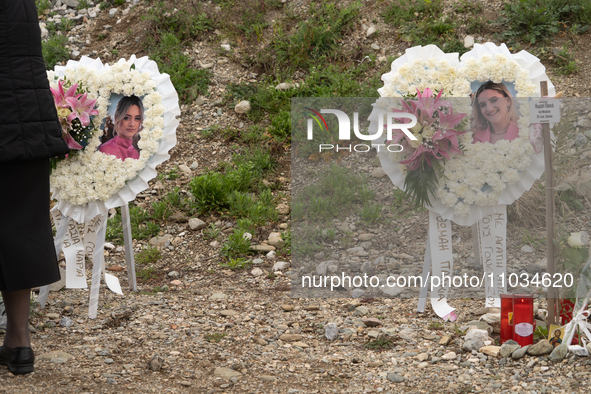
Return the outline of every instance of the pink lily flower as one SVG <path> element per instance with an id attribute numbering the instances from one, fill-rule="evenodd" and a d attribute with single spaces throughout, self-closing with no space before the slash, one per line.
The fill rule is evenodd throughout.
<path id="1" fill-rule="evenodd" d="M 425 110 L 431 118 L 435 109 L 442 105 L 449 105 L 449 103 L 442 101 L 440 104 L 439 100 L 441 96 L 443 91 L 439 92 L 436 97 L 433 97 L 433 92 L 430 88 L 426 88 L 422 94 L 417 88 L 417 105 L 418 109 Z"/>
<path id="2" fill-rule="evenodd" d="M 459 124 L 466 115 L 465 113 L 458 113 L 454 114 L 453 112 L 449 114 L 445 114 L 443 111 L 439 111 L 439 120 L 440 128 L 445 129 L 452 129 Z M 464 134 L 466 132 L 464 131 L 458 133 Z M 458 132 L 454 130 L 453 131 Z"/>
<path id="3" fill-rule="evenodd" d="M 66 119 L 70 122 L 74 119 L 78 118 L 84 127 L 90 125 L 90 116 L 94 115 L 98 115 L 98 111 L 94 107 L 96 100 L 94 99 L 87 99 L 87 93 L 85 93 L 80 97 L 67 97 L 66 102 L 70 105 L 72 112 Z"/>
<path id="4" fill-rule="evenodd" d="M 70 134 L 69 132 L 64 132 L 63 135 L 62 135 L 67 144 L 70 149 L 80 150 L 84 148 L 77 142 L 75 140 Z"/>
<path id="5" fill-rule="evenodd" d="M 50 88 L 54 98 L 55 105 L 58 107 L 67 108 L 67 98 L 72 98 L 76 97 L 75 94 L 77 90 L 78 85 L 77 83 L 71 86 L 65 93 L 63 88 L 64 82 L 63 80 L 58 80 L 58 89 Z"/>

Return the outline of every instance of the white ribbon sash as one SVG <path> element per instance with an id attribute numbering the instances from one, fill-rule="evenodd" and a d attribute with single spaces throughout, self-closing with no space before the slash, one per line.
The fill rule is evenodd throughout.
<path id="1" fill-rule="evenodd" d="M 506 205 L 498 205 L 496 213 L 486 216 L 479 221 L 480 250 L 484 273 L 484 281 L 486 301 L 486 307 L 500 307 L 500 294 L 506 293 L 506 281 L 502 277 L 506 272 L 506 264 L 507 260 L 506 251 L 506 230 L 507 224 Z"/>
<path id="2" fill-rule="evenodd" d="M 56 226 L 57 232 L 64 234 L 61 244 L 66 261 L 66 288 L 87 288 L 87 282 L 85 266 L 85 254 L 83 238 L 79 232 L 77 223 L 73 220 L 67 217 L 62 217 L 60 211 L 55 208 L 51 211 Z"/>
<path id="3" fill-rule="evenodd" d="M 591 342 L 591 324 L 588 323 L 587 320 L 591 314 L 590 310 L 579 310 L 575 317 L 565 326 L 565 340 L 562 342 L 570 346 L 571 343 L 577 328 L 587 336 L 587 340 L 581 335 L 580 338 L 583 343 L 588 341 Z"/>
<path id="4" fill-rule="evenodd" d="M 84 231 L 80 233 L 77 223 L 72 219 L 62 215 L 58 209 L 54 208 L 51 212 L 57 229 L 55 243 L 57 254 L 63 248 L 64 255 L 66 260 L 66 288 L 87 288 L 87 282 L 85 260 L 87 256 L 93 267 L 89 305 L 89 318 L 97 318 L 97 313 L 101 274 L 104 270 L 104 258 L 103 254 L 107 221 L 107 215 L 99 215 L 84 224 Z M 122 294 L 118 278 L 105 272 L 104 279 L 109 289 L 118 294 Z M 44 293 L 44 301 L 47 297 Z"/>
<path id="5" fill-rule="evenodd" d="M 443 218 L 438 214 L 429 210 L 429 234 L 428 239 L 432 264 L 432 280 L 440 279 L 440 286 L 433 286 L 431 292 L 431 302 L 433 309 L 438 316 L 447 320 L 455 309 L 447 304 L 447 297 L 453 274 L 452 230 L 451 221 Z"/>

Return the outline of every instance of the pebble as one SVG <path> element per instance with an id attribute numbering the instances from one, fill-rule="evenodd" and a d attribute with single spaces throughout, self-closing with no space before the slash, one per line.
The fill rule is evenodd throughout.
<path id="1" fill-rule="evenodd" d="M 565 344 L 560 344 L 560 345 L 553 349 L 553 350 L 548 357 L 549 360 L 555 362 L 559 362 L 563 360 L 566 356 L 569 350 L 567 345 Z"/>
<path id="2" fill-rule="evenodd" d="M 553 347 L 549 342 L 547 339 L 542 339 L 537 343 L 533 345 L 529 348 L 527 352 L 529 355 L 536 356 L 540 356 L 548 354 L 552 352 L 553 351 Z"/>
<path id="3" fill-rule="evenodd" d="M 178 168 L 179 170 L 186 174 L 192 174 L 192 172 L 191 168 L 184 164 L 182 164 L 178 166 Z"/>
<path id="4" fill-rule="evenodd" d="M 366 32 L 366 37 L 369 37 L 373 35 L 377 32 L 377 28 L 373 25 L 369 27 Z"/>
<path id="5" fill-rule="evenodd" d="M 479 349 L 479 353 L 480 352 L 488 356 L 494 357 L 498 357 L 500 353 L 501 348 L 500 346 L 488 345 L 490 346 L 485 346 Z"/>
<path id="6" fill-rule="evenodd" d="M 475 42 L 474 37 L 470 35 L 466 35 L 464 39 L 464 46 L 465 48 L 469 48 L 473 46 Z"/>
<path id="7" fill-rule="evenodd" d="M 288 90 L 292 88 L 292 85 L 287 83 L 281 83 L 275 86 L 276 91 L 277 90 L 279 90 L 283 91 Z"/>
<path id="8" fill-rule="evenodd" d="M 157 236 L 150 239 L 149 242 L 150 245 L 155 247 L 159 247 L 163 248 L 169 246 L 172 240 L 173 240 L 173 236 L 170 234 L 166 234 L 164 235 L 159 237 Z"/>
<path id="9" fill-rule="evenodd" d="M 117 14 L 118 10 L 117 8 L 111 8 L 109 11 L 109 17 L 111 18 L 115 18 L 113 17 Z"/>
<path id="10" fill-rule="evenodd" d="M 284 243 L 283 239 L 279 236 L 274 236 L 272 237 L 270 236 L 267 241 L 269 245 L 271 245 L 277 248 L 279 248 L 283 247 L 285 243 Z"/>
<path id="11" fill-rule="evenodd" d="M 281 261 L 277 261 L 273 266 L 273 271 L 283 271 L 287 270 L 290 266 L 290 264 L 289 262 Z"/>
<path id="12" fill-rule="evenodd" d="M 256 267 L 252 269 L 251 274 L 253 276 L 258 277 L 262 275 L 263 275 L 264 272 L 258 267 Z"/>
<path id="13" fill-rule="evenodd" d="M 339 333 L 338 328 L 338 326 L 334 323 L 329 323 L 325 325 L 325 336 L 329 341 L 333 341 L 338 338 Z"/>
<path id="14" fill-rule="evenodd" d="M 457 356 L 455 352 L 449 352 L 440 357 L 445 360 L 452 360 L 456 359 Z"/>
<path id="15" fill-rule="evenodd" d="M 224 367 L 219 367 L 214 369 L 214 376 L 220 377 L 224 379 L 229 380 L 234 377 L 238 377 L 242 375 L 241 373 L 230 368 Z"/>
<path id="16" fill-rule="evenodd" d="M 429 354 L 427 353 L 422 353 L 418 355 L 417 354 L 416 358 L 419 362 L 423 362 L 428 360 L 429 358 Z"/>
<path id="17" fill-rule="evenodd" d="M 203 221 L 197 218 L 193 218 L 189 219 L 188 223 L 191 230 L 199 230 L 205 227 L 206 227 L 206 223 Z"/>
<path id="18" fill-rule="evenodd" d="M 583 147 L 587 145 L 588 141 L 587 137 L 584 137 L 586 136 L 582 134 L 578 134 L 575 138 L 575 144 L 580 147 Z"/>
<path id="19" fill-rule="evenodd" d="M 387 379 L 390 381 L 397 383 L 400 383 L 405 381 L 405 378 L 401 375 L 397 373 L 388 373 L 387 375 Z"/>
<path id="20" fill-rule="evenodd" d="M 362 305 L 356 308 L 355 311 L 353 315 L 356 316 L 364 316 L 368 314 L 369 314 L 369 312 L 368 308 Z"/>
<path id="21" fill-rule="evenodd" d="M 383 322 L 380 320 L 376 318 L 366 318 L 361 321 L 368 327 L 375 327 L 383 325 Z"/>
<path id="22" fill-rule="evenodd" d="M 251 105 L 249 101 L 243 100 L 245 101 L 242 101 L 237 104 L 236 105 L 234 109 L 236 113 L 240 114 L 244 114 L 250 112 L 251 108 Z"/>
<path id="23" fill-rule="evenodd" d="M 298 334 L 283 334 L 278 338 L 281 340 L 287 342 L 294 342 L 299 341 L 302 339 L 302 335 Z"/>
<path id="24" fill-rule="evenodd" d="M 523 358 L 528 351 L 529 349 L 532 345 L 527 345 L 516 350 L 511 354 L 512 359 L 517 360 Z"/>
<path id="25" fill-rule="evenodd" d="M 289 206 L 285 204 L 281 203 L 279 204 L 278 204 L 276 208 L 277 212 L 281 215 L 285 215 L 289 214 L 290 210 Z"/>
<path id="26" fill-rule="evenodd" d="M 71 319 L 67 317 L 63 317 L 59 322 L 59 325 L 63 327 L 70 327 L 74 325 L 74 321 Z"/>
<path id="27" fill-rule="evenodd" d="M 163 368 L 164 360 L 159 354 L 155 353 L 148 363 L 148 368 L 153 371 L 159 371 Z"/>
<path id="28" fill-rule="evenodd" d="M 508 357 L 515 351 L 521 348 L 521 347 L 516 341 L 512 340 L 507 340 L 501 347 L 500 354 L 501 358 Z"/>
<path id="29" fill-rule="evenodd" d="M 220 310 L 220 315 L 226 317 L 230 317 L 235 316 L 239 313 L 233 310 L 222 310 L 221 312 Z"/>
<path id="30" fill-rule="evenodd" d="M 46 353 L 42 354 L 37 357 L 38 360 L 45 360 L 55 364 L 62 364 L 74 359 L 74 356 L 68 353 L 61 351 L 53 351 Z"/>
<path id="31" fill-rule="evenodd" d="M 213 301 L 219 301 L 227 299 L 228 296 L 226 294 L 222 293 L 215 293 L 211 295 L 209 299 Z"/>

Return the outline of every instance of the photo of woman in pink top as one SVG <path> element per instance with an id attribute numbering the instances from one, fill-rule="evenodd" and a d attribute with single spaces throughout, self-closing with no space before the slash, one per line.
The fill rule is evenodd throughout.
<path id="1" fill-rule="evenodd" d="M 117 105 L 114 117 L 113 138 L 99 146 L 99 151 L 116 157 L 122 160 L 129 158 L 134 159 L 139 159 L 139 150 L 137 143 L 140 137 L 139 133 L 143 127 L 142 124 L 144 117 L 144 109 L 141 100 L 136 96 L 126 96 L 121 99 Z M 109 122 L 106 122 L 107 126 L 104 128 L 107 129 Z"/>
<path id="2" fill-rule="evenodd" d="M 519 129 L 517 123 L 518 117 L 517 106 L 506 86 L 501 83 L 496 83 L 489 81 L 479 87 L 472 100 L 473 111 L 472 120 L 473 143 L 482 142 L 487 142 L 494 144 L 500 140 L 507 140 L 512 141 L 518 137 Z"/>

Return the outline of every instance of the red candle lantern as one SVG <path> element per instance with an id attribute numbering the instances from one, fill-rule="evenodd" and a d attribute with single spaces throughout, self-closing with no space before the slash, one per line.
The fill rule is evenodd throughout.
<path id="1" fill-rule="evenodd" d="M 514 339 L 513 318 L 513 295 L 509 294 L 500 294 L 501 302 L 501 314 L 500 337 L 500 343 L 502 344 L 508 340 Z"/>
<path id="2" fill-rule="evenodd" d="M 514 339 L 519 345 L 524 346 L 533 344 L 534 320 L 534 314 L 533 295 L 513 295 L 513 317 Z"/>

